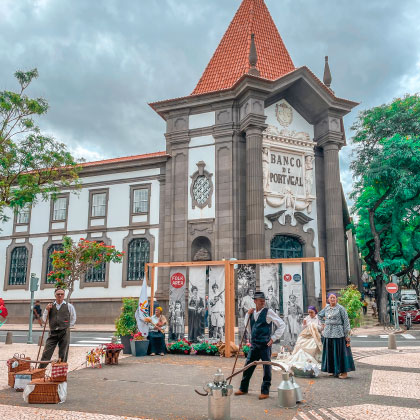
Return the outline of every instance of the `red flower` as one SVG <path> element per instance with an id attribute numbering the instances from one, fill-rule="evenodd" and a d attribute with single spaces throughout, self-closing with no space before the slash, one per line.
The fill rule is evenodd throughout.
<path id="1" fill-rule="evenodd" d="M 185 350 L 184 353 L 187 354 L 188 354 L 188 350 Z"/>

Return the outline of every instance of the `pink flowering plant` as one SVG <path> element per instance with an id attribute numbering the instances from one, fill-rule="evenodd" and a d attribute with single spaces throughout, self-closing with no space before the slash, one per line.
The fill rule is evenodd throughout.
<path id="1" fill-rule="evenodd" d="M 147 334 L 144 334 L 140 332 L 138 332 L 136 333 L 131 335 L 133 336 L 129 339 L 132 341 L 142 341 L 147 339 Z"/>
<path id="2" fill-rule="evenodd" d="M 80 238 L 78 242 L 73 241 L 70 237 L 65 236 L 63 239 L 63 250 L 59 251 L 54 251 L 52 255 L 52 262 L 53 270 L 47 274 L 49 284 L 54 282 L 56 287 L 61 287 L 68 290 L 68 301 L 74 289 L 74 285 L 76 281 L 80 281 L 90 269 L 98 267 L 105 263 L 121 263 L 124 253 L 116 250 L 114 246 L 110 246 L 106 245 L 102 242 L 89 241 L 84 238 Z"/>
<path id="3" fill-rule="evenodd" d="M 246 344 L 242 346 L 242 351 L 246 357 L 248 353 L 249 353 L 251 345 L 248 341 Z"/>

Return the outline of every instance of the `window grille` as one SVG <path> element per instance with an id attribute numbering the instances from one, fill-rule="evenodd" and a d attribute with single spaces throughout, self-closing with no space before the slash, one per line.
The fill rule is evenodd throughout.
<path id="1" fill-rule="evenodd" d="M 135 189 L 133 195 L 133 213 L 147 213 L 148 211 L 148 189 Z"/>
<path id="2" fill-rule="evenodd" d="M 28 259 L 28 251 L 26 247 L 15 247 L 11 253 L 11 257 L 9 274 L 9 278 L 8 285 L 26 285 L 26 279 Z"/>
<path id="3" fill-rule="evenodd" d="M 96 267 L 90 268 L 87 272 L 85 276 L 85 282 L 88 283 L 98 283 L 105 282 L 106 278 L 106 264 L 105 262 L 100 265 Z"/>
<path id="4" fill-rule="evenodd" d="M 48 277 L 48 273 L 53 270 L 52 258 L 52 254 L 56 251 L 60 251 L 64 249 L 62 244 L 53 244 L 48 247 L 47 254 L 46 274 L 46 282 L 47 284 L 51 284 L 55 283 L 55 279 L 49 280 Z"/>
<path id="5" fill-rule="evenodd" d="M 149 262 L 150 252 L 150 245 L 149 240 L 142 238 L 131 240 L 128 246 L 128 264 L 127 281 L 138 281 L 144 279 L 145 269 L 145 263 Z"/>

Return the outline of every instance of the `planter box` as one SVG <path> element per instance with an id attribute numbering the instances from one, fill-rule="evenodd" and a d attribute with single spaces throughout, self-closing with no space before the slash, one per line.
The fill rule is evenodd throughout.
<path id="1" fill-rule="evenodd" d="M 131 354 L 131 343 L 130 341 L 131 335 L 128 335 L 124 336 L 120 336 L 121 342 L 124 347 L 123 352 L 123 354 Z"/>
<path id="2" fill-rule="evenodd" d="M 131 354 L 136 357 L 139 357 L 146 356 L 149 344 L 149 340 L 139 340 L 141 341 L 132 340 L 131 343 Z"/>
<path id="3" fill-rule="evenodd" d="M 216 353 L 214 352 L 207 353 L 207 352 L 202 350 L 198 350 L 197 352 L 196 350 L 196 355 L 203 356 L 215 356 L 220 354 L 217 351 Z"/>
<path id="4" fill-rule="evenodd" d="M 105 352 L 105 365 L 118 365 L 119 353 L 120 355 L 121 349 L 110 349 L 112 350 L 107 349 Z M 131 347 L 130 345 L 130 349 L 131 351 Z"/>

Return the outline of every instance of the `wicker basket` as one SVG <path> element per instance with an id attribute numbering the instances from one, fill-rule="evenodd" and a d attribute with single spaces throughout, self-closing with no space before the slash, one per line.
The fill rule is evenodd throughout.
<path id="1" fill-rule="evenodd" d="M 7 362 L 8 367 L 8 371 L 9 373 L 14 372 L 19 372 L 21 371 L 30 369 L 31 365 L 29 361 L 30 359 L 29 357 L 25 357 L 24 353 L 20 355 L 16 354 L 15 354 L 13 358 L 9 359 Z M 12 364 L 16 361 L 19 365 L 15 367 L 12 367 Z M 18 360 L 18 358 L 28 360 L 28 362 L 27 362 L 23 360 Z"/>
<path id="2" fill-rule="evenodd" d="M 60 402 L 60 399 L 58 393 L 58 389 L 59 383 L 51 381 L 48 377 L 48 379 L 42 378 L 44 379 L 36 379 L 31 381 L 30 385 L 35 385 L 34 389 L 28 396 L 28 403 L 33 404 L 56 404 Z"/>
<path id="3" fill-rule="evenodd" d="M 31 381 L 35 380 L 33 379 L 38 379 L 43 378 L 45 377 L 45 373 L 46 369 L 44 368 L 42 369 L 33 369 L 22 371 L 14 374 L 23 375 L 28 375 L 31 377 Z M 23 388 L 16 388 L 15 387 L 16 391 L 21 392 L 23 391 Z"/>
<path id="4" fill-rule="evenodd" d="M 64 362 L 60 362 L 56 363 L 52 363 L 51 374 L 51 380 L 55 382 L 63 382 L 67 381 L 68 365 L 68 363 Z"/>
<path id="5" fill-rule="evenodd" d="M 14 387 L 15 379 L 15 373 L 13 372 L 9 372 L 8 375 L 8 385 L 13 388 Z"/>
<path id="6" fill-rule="evenodd" d="M 119 355 L 121 351 L 121 349 L 114 349 L 110 350 L 106 350 L 105 357 L 105 365 L 118 365 Z"/>

